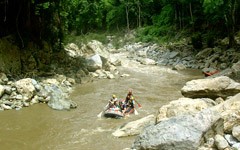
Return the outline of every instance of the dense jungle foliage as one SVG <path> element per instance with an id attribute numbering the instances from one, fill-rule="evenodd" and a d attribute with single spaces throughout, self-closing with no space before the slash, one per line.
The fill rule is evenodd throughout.
<path id="1" fill-rule="evenodd" d="M 157 40 L 164 37 L 171 37 L 178 38 L 179 33 L 183 31 L 192 37 L 193 41 L 204 38 L 209 46 L 218 38 L 229 37 L 229 46 L 232 47 L 236 44 L 234 37 L 240 27 L 240 0 L 0 0 L 0 38 L 5 37 L 10 35 L 14 37 L 14 41 L 21 47 L 25 47 L 30 41 L 35 43 L 41 47 L 42 41 L 46 41 L 51 44 L 58 50 L 61 45 L 65 36 L 70 34 L 79 35 L 86 34 L 92 32 L 104 32 L 129 31 L 133 29 L 137 29 L 138 39 L 147 42 Z M 200 49 L 202 44 L 196 42 L 195 47 Z"/>

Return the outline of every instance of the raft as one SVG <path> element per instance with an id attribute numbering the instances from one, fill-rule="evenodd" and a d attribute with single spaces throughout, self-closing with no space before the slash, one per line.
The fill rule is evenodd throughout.
<path id="1" fill-rule="evenodd" d="M 104 117 L 111 118 L 120 118 L 124 117 L 123 113 L 121 112 L 119 108 L 111 108 L 107 109 L 104 113 Z"/>

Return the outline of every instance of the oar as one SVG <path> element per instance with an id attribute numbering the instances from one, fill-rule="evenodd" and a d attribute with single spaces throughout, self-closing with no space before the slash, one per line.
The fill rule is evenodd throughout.
<path id="1" fill-rule="evenodd" d="M 139 114 L 135 108 L 134 109 L 134 114 L 137 115 Z"/>
<path id="2" fill-rule="evenodd" d="M 105 109 L 104 110 L 100 112 L 97 116 L 99 118 L 101 118 L 103 112 L 107 110 L 105 108 L 108 107 L 109 103 L 103 108 Z"/>
<path id="3" fill-rule="evenodd" d="M 134 100 L 138 105 L 139 108 L 142 108 L 141 104 L 137 101 L 135 100 Z"/>

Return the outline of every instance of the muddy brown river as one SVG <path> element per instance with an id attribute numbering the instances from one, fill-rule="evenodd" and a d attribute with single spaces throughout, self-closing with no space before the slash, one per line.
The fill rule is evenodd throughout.
<path id="1" fill-rule="evenodd" d="M 114 79 L 102 79 L 87 83 L 78 85 L 75 86 L 70 98 L 78 104 L 78 108 L 68 111 L 57 111 L 50 108 L 45 104 L 36 104 L 30 107 L 19 110 L 13 110 L 0 112 L 0 149 L 3 150 L 121 150 L 125 148 L 131 147 L 131 146 L 136 136 L 120 138 L 113 137 L 112 134 L 116 129 L 125 123 L 139 119 L 150 114 L 156 114 L 159 108 L 163 105 L 182 96 L 180 90 L 186 82 L 192 79 L 203 78 L 202 74 L 198 71 L 194 70 L 187 70 L 179 72 L 170 69 L 166 67 L 154 66 L 145 66 L 129 61 L 119 68 L 120 75 L 124 73 L 131 75 L 128 77 L 121 77 Z M 136 100 L 142 105 L 142 108 L 137 108 L 139 115 L 132 115 L 123 119 L 116 119 L 98 118 L 97 116 L 103 109 L 113 93 L 119 98 L 125 98 L 129 88 L 133 89 Z"/>

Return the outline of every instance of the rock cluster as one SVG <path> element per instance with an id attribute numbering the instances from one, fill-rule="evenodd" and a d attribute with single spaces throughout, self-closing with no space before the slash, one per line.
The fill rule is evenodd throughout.
<path id="1" fill-rule="evenodd" d="M 146 127 L 136 139 L 133 145 L 132 149 L 144 149 L 153 150 L 157 149 L 162 150 L 229 150 L 240 149 L 240 93 L 237 88 L 240 84 L 225 76 L 221 76 L 219 77 L 194 80 L 190 81 L 182 88 L 182 92 L 186 97 L 170 102 L 168 105 L 163 106 L 159 109 L 159 113 L 156 118 L 156 123 Z"/>
<path id="2" fill-rule="evenodd" d="M 14 109 L 18 110 L 24 107 L 27 107 L 34 104 L 39 103 L 47 103 L 51 108 L 59 110 L 66 110 L 77 107 L 76 103 L 70 100 L 68 100 L 68 95 L 71 91 L 73 83 L 74 84 L 75 84 L 75 80 L 70 78 L 68 78 L 62 75 L 56 75 L 54 78 L 42 79 L 38 81 L 34 79 L 30 78 L 25 78 L 15 81 L 9 81 L 8 77 L 3 73 L 0 73 L 0 110 L 7 110 Z"/>
<path id="3" fill-rule="evenodd" d="M 219 47 L 210 48 L 206 48 L 202 50 L 198 51 L 194 50 L 192 46 L 184 43 L 178 44 L 170 44 L 167 46 L 154 44 L 134 43 L 135 44 L 127 45 L 121 49 L 130 52 L 131 57 L 136 60 L 144 64 L 172 66 L 172 68 L 178 70 L 182 70 L 188 68 L 196 69 L 200 69 L 204 72 L 218 71 L 218 75 L 223 75 L 228 76 L 234 79 L 239 80 L 240 62 L 239 63 L 240 57 L 240 52 L 235 49 L 223 49 Z"/>

